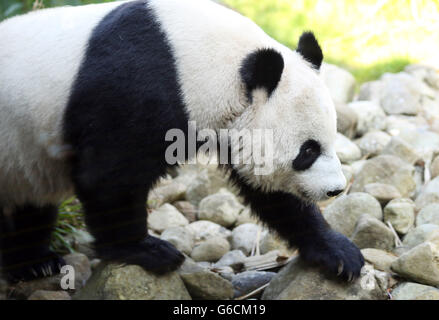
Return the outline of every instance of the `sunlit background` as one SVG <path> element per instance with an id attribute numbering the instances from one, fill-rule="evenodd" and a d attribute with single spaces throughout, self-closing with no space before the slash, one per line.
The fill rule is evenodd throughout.
<path id="1" fill-rule="evenodd" d="M 353 73 L 359 82 L 375 79 L 385 72 L 397 72 L 403 69 L 408 63 L 423 62 L 439 68 L 439 0 L 336 0 L 332 1 L 322 0 L 222 0 L 221 2 L 251 18 L 264 29 L 267 33 L 281 42 L 294 48 L 302 30 L 311 30 L 316 33 L 324 50 L 326 61 L 345 67 Z M 0 0 L 0 19 L 44 7 L 67 5 L 75 5 L 113 1 L 83 0 Z"/>

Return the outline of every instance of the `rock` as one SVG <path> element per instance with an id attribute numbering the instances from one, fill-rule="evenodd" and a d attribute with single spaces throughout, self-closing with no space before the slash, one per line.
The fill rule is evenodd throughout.
<path id="1" fill-rule="evenodd" d="M 429 224 L 435 224 L 439 226 L 439 203 L 434 203 L 424 207 L 418 214 L 416 218 L 416 225 Z"/>
<path id="2" fill-rule="evenodd" d="M 392 232 L 384 223 L 377 219 L 366 214 L 360 217 L 358 221 L 355 229 L 352 235 L 352 242 L 357 245 L 360 249 L 367 248 L 373 248 L 391 251 L 395 244 L 395 238 Z"/>
<path id="3" fill-rule="evenodd" d="M 419 284 L 410 282 L 404 282 L 397 286 L 392 292 L 392 299 L 395 300 L 439 300 L 439 289 L 429 286 Z"/>
<path id="4" fill-rule="evenodd" d="M 351 166 L 347 165 L 342 165 L 342 171 L 345 177 L 347 182 L 349 183 L 352 179 L 354 175 L 354 172 Z"/>
<path id="5" fill-rule="evenodd" d="M 185 226 L 189 224 L 188 220 L 173 206 L 166 203 L 159 208 L 151 212 L 148 216 L 148 226 L 153 230 L 159 233 L 161 233 L 165 230 L 172 227 L 176 227 Z"/>
<path id="6" fill-rule="evenodd" d="M 394 199 L 401 198 L 401 195 L 397 188 L 393 186 L 388 184 L 378 183 L 373 183 L 365 185 L 364 190 L 367 193 L 371 195 L 379 201 L 382 206 L 384 206 L 390 201 Z M 414 208 L 414 203 L 413 206 Z"/>
<path id="7" fill-rule="evenodd" d="M 353 172 L 353 175 L 356 176 L 360 173 L 362 169 L 367 162 L 367 160 L 363 159 L 361 160 L 355 161 L 350 164 L 350 166 Z"/>
<path id="8" fill-rule="evenodd" d="M 413 76 L 417 79 L 424 82 L 429 86 L 434 89 L 439 90 L 439 77 L 438 73 L 436 69 L 432 67 L 420 64 L 412 64 L 405 67 L 404 71 L 412 75 Z"/>
<path id="9" fill-rule="evenodd" d="M 37 290 L 29 296 L 28 300 L 71 300 L 71 298 L 69 294 L 65 291 L 53 291 Z"/>
<path id="10" fill-rule="evenodd" d="M 238 216 L 235 226 L 238 226 L 247 223 L 251 223 L 256 224 L 258 223 L 258 219 L 254 216 L 252 215 L 251 210 L 249 207 L 245 207 Z"/>
<path id="11" fill-rule="evenodd" d="M 75 273 L 75 290 L 78 290 L 85 286 L 86 282 L 88 281 L 92 274 L 90 262 L 87 256 L 81 253 L 73 253 L 67 255 L 63 257 L 67 265 L 73 266 Z"/>
<path id="12" fill-rule="evenodd" d="M 423 208 L 432 203 L 439 203 L 439 177 L 437 177 L 427 183 L 422 189 L 420 193 L 415 200 L 416 208 L 419 212 Z"/>
<path id="13" fill-rule="evenodd" d="M 339 133 L 337 133 L 337 137 L 335 143 L 335 147 L 336 153 L 342 163 L 348 163 L 352 162 L 361 158 L 361 151 L 357 145 L 349 140 L 348 138 Z"/>
<path id="14" fill-rule="evenodd" d="M 367 160 L 360 172 L 356 176 L 351 188 L 351 192 L 361 192 L 368 183 L 380 183 L 392 185 L 396 187 L 403 197 L 410 197 L 416 188 L 416 184 L 414 180 L 414 167 L 402 160 L 394 156 L 386 155 L 380 155 L 380 156 Z"/>
<path id="15" fill-rule="evenodd" d="M 244 206 L 238 202 L 236 198 L 232 193 L 228 192 L 217 192 L 219 193 L 212 194 L 201 200 L 199 204 L 198 218 L 202 220 L 208 220 L 223 226 L 228 227 L 232 226 L 236 221 L 240 212 L 243 210 Z"/>
<path id="16" fill-rule="evenodd" d="M 157 208 L 166 203 L 171 203 L 175 201 L 184 199 L 186 195 L 187 186 L 184 184 L 179 182 L 172 179 L 163 179 L 156 187 L 149 192 L 148 199 L 148 204 L 150 208 Z"/>
<path id="17" fill-rule="evenodd" d="M 368 155 L 373 156 L 378 155 L 391 140 L 391 136 L 384 132 L 380 131 L 371 131 L 366 133 L 363 137 L 356 141 L 356 145 L 357 144 L 361 151 L 363 156 Z"/>
<path id="18" fill-rule="evenodd" d="M 300 259 L 300 257 L 296 257 L 289 263 L 271 280 L 262 297 L 263 300 L 365 300 L 386 299 L 386 289 L 382 279 L 382 273 L 370 267 L 362 269 L 361 277 L 352 283 L 344 282 L 340 281 L 334 277 L 330 278 L 323 273 L 321 269 L 315 267 L 311 267 Z"/>
<path id="19" fill-rule="evenodd" d="M 72 238 L 71 245 L 75 250 L 76 252 L 81 253 L 85 255 L 89 258 L 91 259 L 96 257 L 96 254 L 93 248 L 94 237 L 86 230 L 80 229 L 76 229 L 71 235 Z M 69 237 L 70 236 L 67 236 L 67 242 Z"/>
<path id="20" fill-rule="evenodd" d="M 275 272 L 253 271 L 246 271 L 233 276 L 232 280 L 232 284 L 234 287 L 235 292 L 234 295 L 235 298 L 243 296 L 261 287 L 271 281 L 271 280 L 276 274 Z"/>
<path id="21" fill-rule="evenodd" d="M 232 232 L 229 230 L 215 223 L 208 221 L 204 220 L 200 220 L 189 224 L 186 228 L 191 231 L 194 235 L 196 242 L 201 241 L 208 239 L 212 237 L 220 236 L 224 238 L 228 238 L 231 237 Z"/>
<path id="22" fill-rule="evenodd" d="M 409 251 L 403 254 L 391 265 L 391 269 L 398 274 L 403 277 L 423 284 L 435 286 L 439 286 L 439 251 L 436 245 L 429 242 L 425 242 L 415 247 Z"/>
<path id="23" fill-rule="evenodd" d="M 439 156 L 436 156 L 432 162 L 430 167 L 431 177 L 432 178 L 438 177 L 439 175 Z"/>
<path id="24" fill-rule="evenodd" d="M 370 263 L 377 269 L 386 272 L 390 272 L 391 270 L 390 268 L 392 263 L 398 258 L 394 255 L 390 253 L 379 249 L 371 248 L 366 248 L 361 250 L 365 260 L 366 261 Z"/>
<path id="25" fill-rule="evenodd" d="M 209 195 L 210 182 L 208 174 L 208 170 L 205 168 L 200 171 L 194 171 L 181 175 L 176 179 L 180 182 L 188 186 L 186 193 L 186 199 L 191 203 L 196 206 L 198 206 L 199 202 L 204 198 Z"/>
<path id="26" fill-rule="evenodd" d="M 191 223 L 197 220 L 197 210 L 195 206 L 189 202 L 187 201 L 177 201 L 173 203 L 174 207 L 185 216 L 187 220 Z"/>
<path id="27" fill-rule="evenodd" d="M 18 283 L 13 286 L 12 297 L 18 299 L 26 299 L 33 293 L 38 290 L 49 291 L 58 291 L 62 290 L 61 285 L 61 280 L 67 273 L 59 274 L 44 278 Z M 67 265 L 73 266 L 75 279 L 74 289 L 70 290 L 72 293 L 81 289 L 89 279 L 91 275 L 91 269 L 89 260 L 84 254 L 78 253 L 72 253 L 74 254 L 69 254 L 63 257 Z"/>
<path id="28" fill-rule="evenodd" d="M 214 264 L 214 268 L 231 267 L 234 271 L 239 271 L 243 268 L 245 259 L 246 257 L 241 250 L 232 250 L 223 255 L 219 261 Z"/>
<path id="29" fill-rule="evenodd" d="M 219 275 L 206 269 L 199 267 L 188 259 L 186 260 L 179 272 L 179 273 L 192 297 L 196 299 L 215 300 L 229 299 L 233 298 L 234 293 L 233 284 Z"/>
<path id="30" fill-rule="evenodd" d="M 337 122 L 337 131 L 342 134 L 349 138 L 353 138 L 356 132 L 357 118 L 357 114 L 350 108 L 344 104 L 336 104 Z"/>
<path id="31" fill-rule="evenodd" d="M 439 226 L 431 224 L 422 224 L 413 229 L 411 229 L 403 239 L 403 245 L 406 249 L 410 249 L 424 242 L 429 241 L 435 243 L 439 246 Z"/>
<path id="32" fill-rule="evenodd" d="M 415 206 L 413 201 L 409 199 L 405 198 L 395 199 L 391 201 L 385 206 L 384 211 L 384 219 L 385 223 L 390 222 L 396 231 L 401 234 L 406 234 L 413 225 L 415 218 Z"/>
<path id="33" fill-rule="evenodd" d="M 346 103 L 352 100 L 355 92 L 355 88 L 356 84 L 355 79 L 349 72 L 343 69 L 331 64 L 323 63 L 320 70 L 320 75 L 328 88 L 330 92 L 332 98 L 335 103 Z"/>
<path id="34" fill-rule="evenodd" d="M 380 106 L 376 103 L 372 101 L 355 101 L 348 104 L 348 107 L 353 110 L 357 117 L 357 134 L 361 136 L 365 134 L 370 131 L 380 130 L 384 130 L 386 127 L 386 116 L 384 112 Z"/>
<path id="35" fill-rule="evenodd" d="M 400 138 L 396 136 L 393 136 L 390 141 L 383 149 L 381 153 L 383 155 L 391 155 L 396 156 L 413 165 L 419 158 L 416 152 L 410 145 Z"/>
<path id="36" fill-rule="evenodd" d="M 351 236 L 355 229 L 356 223 L 362 214 L 367 214 L 380 220 L 382 220 L 382 212 L 381 207 L 378 201 L 370 195 L 366 193 L 350 193 L 352 194 L 342 196 L 334 200 L 324 211 L 324 217 L 334 230 L 340 232 L 349 237 Z"/>
<path id="37" fill-rule="evenodd" d="M 189 255 L 192 251 L 194 244 L 194 234 L 188 228 L 184 227 L 172 227 L 167 229 L 162 233 L 160 237 L 161 239 L 169 242 L 174 245 L 177 249 L 186 254 Z"/>
<path id="38" fill-rule="evenodd" d="M 135 265 L 121 265 L 101 263 L 97 270 L 95 271 L 85 287 L 76 294 L 73 298 L 77 300 L 183 300 L 187 300 L 191 298 L 185 286 L 178 273 L 173 272 L 158 276 L 151 272 L 146 271 L 142 267 Z"/>
<path id="39" fill-rule="evenodd" d="M 399 137 L 414 148 L 419 157 L 427 161 L 430 161 L 433 153 L 439 152 L 439 134 L 428 130 L 429 129 L 419 128 L 413 129 L 405 128 L 399 132 Z"/>
<path id="40" fill-rule="evenodd" d="M 241 250 L 245 255 L 249 255 L 252 249 L 255 245 L 258 238 L 258 233 L 260 233 L 259 240 L 267 231 L 262 229 L 262 227 L 251 223 L 247 223 L 239 226 L 235 228 L 232 232 L 232 248 L 235 250 Z"/>
<path id="41" fill-rule="evenodd" d="M 391 115 L 386 117 L 386 132 L 393 136 L 398 136 L 402 132 L 407 130 L 411 131 L 415 131 L 421 128 L 427 129 L 429 126 L 428 122 L 423 117 L 417 116 L 392 115 Z"/>
<path id="42" fill-rule="evenodd" d="M 416 115 L 420 107 L 421 94 L 420 90 L 419 83 L 415 78 L 408 74 L 403 72 L 395 74 L 384 74 L 381 79 L 384 85 L 380 94 L 380 105 L 387 114 L 395 114 Z"/>
<path id="43" fill-rule="evenodd" d="M 230 245 L 228 241 L 224 238 L 220 236 L 212 237 L 200 243 L 194 247 L 191 254 L 191 258 L 197 261 L 201 261 L 216 262 L 225 254 L 230 250 Z"/>

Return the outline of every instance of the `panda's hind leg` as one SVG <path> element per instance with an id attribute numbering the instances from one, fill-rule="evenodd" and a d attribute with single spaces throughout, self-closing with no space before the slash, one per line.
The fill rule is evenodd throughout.
<path id="1" fill-rule="evenodd" d="M 49 249 L 51 233 L 55 223 L 57 215 L 57 207 L 50 205 L 39 207 L 31 205 L 27 205 L 14 208 L 3 208 L 0 212 L 0 242 L 1 266 L 2 272 L 7 280 L 11 282 L 26 281 L 53 275 L 59 273 L 61 268 L 65 263 L 63 259 Z"/>
<path id="2" fill-rule="evenodd" d="M 86 224 L 95 239 L 94 248 L 98 256 L 103 260 L 138 265 L 145 269 L 159 274 L 168 272 L 177 269 L 184 260 L 184 256 L 171 244 L 148 234 L 146 202 L 148 191 L 152 186 L 157 178 L 165 173 L 166 169 L 156 162 L 152 163 L 145 162 L 139 163 L 127 160 L 115 170 L 115 165 L 111 165 L 111 158 L 101 162 L 95 159 L 90 162 L 86 158 L 75 165 L 74 182 L 78 197 L 84 206 Z M 98 168 L 95 164 L 100 163 Z M 153 169 L 143 168 L 146 166 Z"/>

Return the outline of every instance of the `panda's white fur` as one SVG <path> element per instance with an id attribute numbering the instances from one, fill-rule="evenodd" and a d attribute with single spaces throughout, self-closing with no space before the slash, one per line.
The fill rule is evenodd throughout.
<path id="1" fill-rule="evenodd" d="M 75 7 L 66 7 L 42 10 L 9 19 L 0 24 L 0 42 L 5 45 L 0 46 L 0 201 L 4 206 L 31 203 L 38 205 L 58 202 L 73 191 L 71 182 L 67 172 L 63 154 L 68 147 L 63 144 L 61 137 L 61 122 L 72 84 L 84 54 L 87 42 L 94 27 L 106 14 L 121 3 L 104 4 Z"/>
<path id="2" fill-rule="evenodd" d="M 270 38 L 252 21 L 231 10 L 207 0 L 151 0 L 147 3 L 155 12 L 174 52 L 182 92 L 191 120 L 196 120 L 198 128 L 274 128 L 275 172 L 270 175 L 254 176 L 253 165 L 239 165 L 236 170 L 252 184 L 261 186 L 267 190 L 283 190 L 299 195 L 304 191 L 315 200 L 324 198 L 328 190 L 343 189 L 345 183 L 340 164 L 333 149 L 336 127 L 335 110 L 327 90 L 315 71 L 300 55 Z M 61 139 L 61 121 L 73 81 L 83 57 L 87 42 L 93 29 L 108 12 L 126 1 L 112 3 L 42 10 L 0 23 L 0 41 L 9 45 L 0 47 L 0 186 L 8 186 L 0 188 L 0 204 L 19 204 L 30 202 L 38 204 L 53 203 L 73 191 L 63 156 L 68 149 Z M 256 48 L 275 48 L 284 58 L 285 66 L 280 83 L 269 100 L 263 95 L 251 105 L 247 105 L 244 89 L 237 71 L 246 55 Z M 312 138 L 321 143 L 324 153 L 309 170 L 299 173 L 291 170 L 291 161 L 296 157 L 303 142 Z"/>

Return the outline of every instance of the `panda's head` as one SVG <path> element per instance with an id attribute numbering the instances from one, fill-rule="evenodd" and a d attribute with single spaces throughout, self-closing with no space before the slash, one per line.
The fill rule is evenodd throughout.
<path id="1" fill-rule="evenodd" d="M 255 163 L 239 163 L 233 166 L 238 175 L 251 185 L 269 191 L 281 191 L 291 193 L 307 201 L 319 201 L 339 194 L 345 187 L 346 181 L 341 168 L 341 164 L 336 154 L 334 145 L 336 136 L 336 111 L 328 90 L 318 74 L 323 58 L 322 51 L 313 34 L 308 32 L 301 35 L 296 52 L 279 46 L 278 49 L 262 48 L 250 53 L 242 62 L 240 73 L 243 85 L 243 92 L 248 102 L 244 112 L 234 120 L 232 127 L 238 129 L 268 129 L 273 131 L 273 139 L 254 139 L 246 142 L 261 150 L 272 150 L 272 168 L 265 174 L 255 174 Z M 232 153 L 232 158 L 237 156 L 236 152 Z"/>

